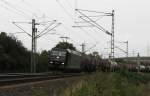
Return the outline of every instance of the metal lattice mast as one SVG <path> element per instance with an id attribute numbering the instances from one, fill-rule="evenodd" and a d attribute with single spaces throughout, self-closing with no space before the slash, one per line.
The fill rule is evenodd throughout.
<path id="1" fill-rule="evenodd" d="M 111 35 L 112 33 L 111 38 L 111 58 L 113 61 L 114 57 L 114 9 L 112 12 L 112 24 Z"/>
<path id="2" fill-rule="evenodd" d="M 35 39 L 36 35 L 36 30 L 35 25 L 36 25 L 35 23 L 35 19 L 32 19 L 32 43 L 31 41 L 32 46 L 30 47 L 32 47 L 31 58 L 31 73 L 35 73 L 36 71 L 36 37 Z"/>
<path id="3" fill-rule="evenodd" d="M 84 55 L 85 51 L 85 45 L 86 47 L 85 43 L 83 43 L 80 45 L 82 48 L 82 52 Z"/>
<path id="4" fill-rule="evenodd" d="M 129 42 L 127 40 L 127 58 L 129 55 Z"/>

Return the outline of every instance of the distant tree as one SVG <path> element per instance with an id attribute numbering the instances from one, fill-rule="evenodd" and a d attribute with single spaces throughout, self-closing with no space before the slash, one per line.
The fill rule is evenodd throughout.
<path id="1" fill-rule="evenodd" d="M 69 49 L 73 50 L 77 50 L 76 49 L 73 45 L 72 43 L 64 42 L 59 42 L 54 48 Z"/>
<path id="2" fill-rule="evenodd" d="M 38 58 L 38 62 L 37 71 L 39 72 L 43 72 L 48 70 L 48 65 L 49 55 L 49 51 L 44 50 L 39 54 Z"/>

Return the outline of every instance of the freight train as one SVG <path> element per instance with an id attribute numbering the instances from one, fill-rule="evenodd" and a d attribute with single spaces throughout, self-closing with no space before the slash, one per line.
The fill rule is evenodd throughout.
<path id="1" fill-rule="evenodd" d="M 111 72 L 117 71 L 126 70 L 134 72 L 140 71 L 143 72 L 150 72 L 150 68 L 149 66 L 139 65 L 139 66 L 135 63 L 124 63 L 126 64 L 117 63 L 108 59 L 102 59 L 99 57 L 94 56 L 90 55 L 82 54 L 81 52 L 75 51 L 68 49 L 53 48 L 50 52 L 49 59 L 49 63 L 48 65 L 50 70 L 53 71 L 70 72 L 92 72 L 96 71 Z"/>

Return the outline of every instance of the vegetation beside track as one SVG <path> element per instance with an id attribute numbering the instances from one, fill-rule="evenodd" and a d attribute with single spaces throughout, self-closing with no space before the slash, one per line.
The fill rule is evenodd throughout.
<path id="1" fill-rule="evenodd" d="M 20 40 L 19 41 L 16 37 L 6 34 L 5 32 L 1 32 L 0 35 L 0 73 L 10 73 L 14 72 L 12 73 L 21 72 L 30 72 L 31 53 L 32 52 L 28 50 L 28 49 L 24 47 Z M 36 54 L 38 59 L 37 70 L 37 72 L 43 72 L 47 71 L 48 67 L 48 51 L 44 50 L 40 53 L 38 53 Z"/>
<path id="2" fill-rule="evenodd" d="M 138 73 L 140 74 L 134 73 L 132 73 L 124 71 L 125 72 L 115 73 L 99 73 L 94 76 L 87 79 L 86 82 L 81 85 L 83 86 L 79 88 L 74 91 L 70 94 L 67 96 L 149 96 L 150 92 L 150 74 L 146 74 Z M 66 96 L 68 95 L 63 95 Z"/>

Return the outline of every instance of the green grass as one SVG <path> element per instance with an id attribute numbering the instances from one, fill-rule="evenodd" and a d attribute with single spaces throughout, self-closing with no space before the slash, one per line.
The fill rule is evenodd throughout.
<path id="1" fill-rule="evenodd" d="M 99 73 L 96 75 L 92 77 L 87 79 L 86 81 L 87 81 L 83 86 L 75 91 L 72 96 L 149 96 L 150 94 L 150 85 L 149 87 L 150 75 L 148 74 L 140 74 L 127 72 L 123 71 L 125 72 L 117 73 Z"/>
<path id="2" fill-rule="evenodd" d="M 48 92 L 46 92 L 46 90 L 42 88 L 37 88 L 39 89 L 34 88 L 36 89 L 32 89 L 32 96 L 48 96 Z"/>

